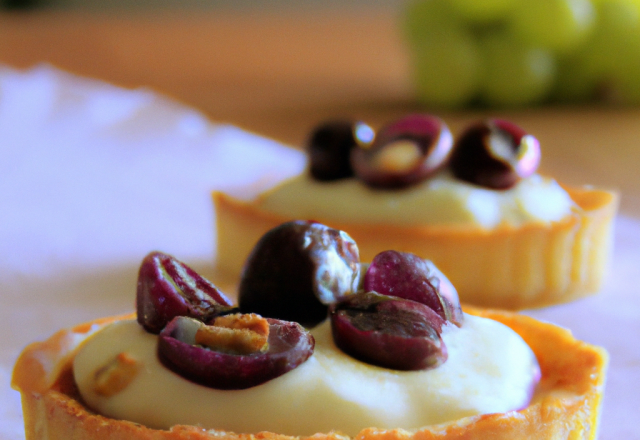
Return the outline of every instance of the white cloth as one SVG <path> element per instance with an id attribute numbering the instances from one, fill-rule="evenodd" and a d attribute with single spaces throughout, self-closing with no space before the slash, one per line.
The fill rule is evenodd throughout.
<path id="1" fill-rule="evenodd" d="M 19 394 L 9 387 L 11 371 L 17 355 L 27 343 L 47 337 L 56 330 L 99 317 L 133 311 L 136 274 L 139 262 L 151 249 L 171 253 L 207 275 L 214 259 L 214 214 L 209 192 L 216 189 L 234 192 L 263 188 L 304 169 L 304 158 L 301 153 L 231 126 L 213 124 L 198 112 L 144 89 L 127 90 L 97 81 L 75 77 L 46 65 L 26 71 L 0 68 L 0 439 L 11 440 L 24 439 Z M 570 304 L 529 313 L 573 329 L 578 338 L 606 347 L 612 355 L 601 430 L 601 439 L 640 438 L 636 425 L 640 407 L 640 301 L 638 276 L 640 240 L 640 220 L 622 217 L 617 220 L 616 250 L 612 274 L 602 294 Z"/>

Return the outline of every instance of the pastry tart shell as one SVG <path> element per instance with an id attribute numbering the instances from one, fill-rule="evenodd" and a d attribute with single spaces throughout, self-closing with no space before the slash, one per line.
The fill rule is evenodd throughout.
<path id="1" fill-rule="evenodd" d="M 604 387 L 608 356 L 603 349 L 576 340 L 568 330 L 512 312 L 466 308 L 466 312 L 495 319 L 510 327 L 522 336 L 537 356 L 542 372 L 541 381 L 533 401 L 527 408 L 506 413 L 475 416 L 413 431 L 398 429 L 392 430 L 364 429 L 353 439 L 362 440 L 394 440 L 465 439 L 518 440 L 595 439 Z M 83 405 L 73 379 L 71 363 L 77 348 L 90 334 L 106 324 L 131 315 L 98 320 L 58 332 L 47 340 L 28 345 L 18 359 L 13 372 L 12 386 L 21 392 L 26 435 L 27 440 L 43 439 L 88 440 L 247 440 L 259 439 L 290 440 L 295 438 L 274 433 L 239 434 L 221 431 L 208 431 L 196 426 L 175 426 L 168 430 L 156 430 L 131 422 L 108 418 L 94 413 Z M 310 437 L 315 440 L 350 438 L 337 432 L 316 434 Z"/>
<path id="2" fill-rule="evenodd" d="M 612 244 L 613 219 L 617 210 L 618 198 L 616 193 L 597 189 L 564 187 L 578 208 L 561 221 L 546 224 L 534 223 L 518 227 L 504 225 L 492 230 L 475 227 L 421 226 L 417 227 L 340 223 L 324 218 L 311 219 L 348 232 L 359 246 L 361 261 L 371 261 L 378 252 L 391 249 L 413 253 L 430 260 L 449 278 L 458 291 L 462 302 L 478 306 L 514 310 L 539 307 L 566 302 L 598 291 L 608 270 Z M 282 223 L 294 219 L 281 217 L 260 209 L 260 198 L 250 202 L 241 201 L 220 192 L 213 192 L 213 198 L 216 210 L 217 252 L 217 266 L 220 277 L 237 280 L 245 260 L 253 247 L 264 233 Z"/>

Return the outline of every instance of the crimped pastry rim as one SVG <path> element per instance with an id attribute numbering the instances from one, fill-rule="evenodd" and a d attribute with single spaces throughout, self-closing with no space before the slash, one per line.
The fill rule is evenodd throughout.
<path id="1" fill-rule="evenodd" d="M 344 224 L 325 218 L 312 219 L 349 233 L 359 246 L 361 261 L 371 261 L 377 253 L 390 249 L 414 253 L 435 263 L 449 278 L 458 290 L 462 302 L 482 307 L 518 310 L 563 303 L 598 292 L 609 271 L 613 232 L 613 222 L 620 198 L 616 192 L 594 188 L 563 186 L 578 207 L 560 221 L 547 223 L 532 222 L 516 228 L 506 224 L 490 230 L 479 227 L 465 227 L 445 225 L 403 226 L 364 224 Z M 252 247 L 264 233 L 286 221 L 295 220 L 261 210 L 259 198 L 251 201 L 240 200 L 221 192 L 213 192 L 212 196 L 216 212 L 218 282 L 237 279 Z"/>
<path id="2" fill-rule="evenodd" d="M 574 227 L 580 220 L 581 212 L 573 211 L 560 220 L 551 222 L 534 221 L 518 226 L 503 223 L 491 229 L 480 226 L 439 224 L 435 225 L 410 225 L 372 224 L 365 221 L 359 222 L 347 222 L 335 221 L 325 218 L 317 218 L 311 219 L 323 223 L 331 223 L 332 227 L 348 231 L 363 231 L 374 234 L 379 233 L 383 231 L 388 234 L 412 235 L 417 237 L 424 236 L 434 236 L 442 238 L 454 237 L 458 239 L 474 236 L 494 236 L 514 234 L 524 231 L 569 228 Z M 582 212 L 595 212 L 608 208 L 616 211 L 619 203 L 619 196 L 615 191 L 586 187 L 560 185 L 566 191 Z M 212 191 L 212 196 L 215 206 L 229 207 L 243 212 L 247 215 L 275 224 L 279 224 L 292 220 L 290 218 L 261 209 L 261 201 L 267 194 L 276 188 L 273 188 L 251 200 L 245 200 L 237 198 L 222 191 Z"/>
<path id="3" fill-rule="evenodd" d="M 400 429 L 390 430 L 364 429 L 353 439 L 364 440 L 410 440 L 483 438 L 490 439 L 595 439 L 604 387 L 608 355 L 604 349 L 576 340 L 568 330 L 512 312 L 465 307 L 466 312 L 500 321 L 520 334 L 531 347 L 538 358 L 542 372 L 540 388 L 546 390 L 525 409 L 501 414 L 490 414 L 470 417 L 440 425 L 427 427 L 412 431 Z M 22 393 L 27 439 L 41 438 L 43 428 L 51 438 L 106 439 L 140 440 L 161 439 L 175 440 L 190 439 L 206 440 L 223 438 L 227 440 L 256 439 L 290 440 L 294 437 L 272 433 L 240 434 L 221 431 L 208 431 L 196 426 L 175 426 L 168 431 L 151 429 L 131 422 L 112 419 L 92 413 L 74 395 L 77 391 L 72 379 L 71 362 L 81 339 L 104 325 L 119 319 L 131 318 L 133 314 L 97 320 L 58 332 L 45 341 L 31 344 L 22 352 L 14 367 L 12 386 Z M 313 439 L 344 439 L 349 438 L 335 432 L 314 434 Z"/>

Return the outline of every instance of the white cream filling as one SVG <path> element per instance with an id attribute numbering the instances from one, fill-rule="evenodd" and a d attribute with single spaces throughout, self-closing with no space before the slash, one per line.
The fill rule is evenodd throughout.
<path id="1" fill-rule="evenodd" d="M 489 229 L 505 224 L 517 227 L 527 223 L 536 222 L 548 223 L 561 220 L 570 214 L 575 205 L 568 194 L 555 180 L 537 175 L 522 180 L 508 190 L 494 190 L 474 185 L 458 180 L 446 170 L 417 185 L 400 190 L 388 190 L 372 189 L 356 179 L 345 179 L 329 182 L 315 181 L 306 172 L 287 181 L 263 195 L 257 202 L 262 210 L 290 218 L 329 220 L 337 222 L 409 226 L 432 225 L 474 225 Z"/>
<path id="2" fill-rule="evenodd" d="M 441 367 L 432 370 L 405 372 L 386 369 L 359 362 L 341 352 L 333 343 L 329 323 L 325 322 L 312 331 L 316 341 L 315 353 L 298 368 L 264 384 L 244 390 L 222 391 L 201 386 L 183 378 L 162 366 L 156 355 L 157 337 L 144 331 L 134 320 L 115 322 L 94 335 L 79 350 L 73 364 L 75 378 L 85 402 L 97 412 L 113 418 L 129 420 L 154 428 L 167 429 L 176 424 L 198 425 L 210 429 L 247 433 L 266 431 L 290 435 L 307 436 L 319 432 L 338 431 L 353 436 L 366 427 L 414 429 L 479 414 L 505 412 L 526 406 L 531 396 L 533 382 L 539 371 L 534 354 L 520 336 L 507 327 L 493 320 L 466 315 L 462 329 L 449 324 L 443 330 L 443 337 L 450 357 Z M 125 389 L 109 397 L 99 396 L 93 389 L 95 372 L 122 351 L 141 362 L 139 372 Z"/>

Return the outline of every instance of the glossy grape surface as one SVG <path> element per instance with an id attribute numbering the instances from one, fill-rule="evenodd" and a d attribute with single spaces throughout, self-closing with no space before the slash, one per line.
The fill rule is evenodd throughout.
<path id="1" fill-rule="evenodd" d="M 188 316 L 203 321 L 207 321 L 219 314 L 228 313 L 234 309 L 231 300 L 224 295 L 215 285 L 197 273 L 190 267 L 171 256 L 160 252 L 152 252 L 145 257 L 140 267 L 138 277 L 136 303 L 138 322 L 149 332 L 158 334 L 175 316 Z"/>
<path id="2" fill-rule="evenodd" d="M 372 145 L 353 149 L 351 156 L 351 162 L 356 175 L 360 180 L 373 187 L 380 188 L 400 188 L 421 182 L 446 165 L 453 145 L 453 140 L 450 130 L 443 120 L 435 116 L 427 114 L 411 114 L 391 123 L 381 129 Z"/>
<path id="3" fill-rule="evenodd" d="M 270 328 L 267 351 L 244 355 L 230 354 L 211 350 L 194 344 L 192 334 L 200 323 L 188 317 L 175 317 L 159 335 L 158 346 L 159 359 L 168 368 L 180 375 L 197 383 L 217 389 L 244 389 L 264 383 L 294 369 L 309 358 L 313 352 L 315 342 L 310 333 L 297 323 L 268 319 Z"/>
<path id="4" fill-rule="evenodd" d="M 423 259 L 414 254 L 390 250 L 382 252 L 375 256 L 364 276 L 363 289 L 418 302 L 427 306 L 435 312 L 444 320 L 450 321 L 459 326 L 463 321 L 463 316 L 457 292 L 448 279 L 429 261 Z"/>
<path id="5" fill-rule="evenodd" d="M 346 353 L 364 362 L 387 368 L 401 370 L 418 370 L 437 367 L 446 361 L 447 357 L 446 347 L 439 334 L 445 321 L 430 308 L 418 302 L 362 291 L 332 306 L 331 316 L 332 332 L 337 346 Z"/>
<path id="6" fill-rule="evenodd" d="M 298 322 L 310 328 L 327 318 L 328 305 L 356 291 L 359 279 L 360 269 L 359 252 L 356 244 L 348 234 L 315 222 L 305 221 L 293 221 L 281 225 L 266 233 L 255 246 L 247 260 L 242 274 L 239 289 L 239 307 L 243 313 L 256 313 L 263 316 Z"/>
<path id="7" fill-rule="evenodd" d="M 497 119 L 489 119 L 472 125 L 465 130 L 456 141 L 450 165 L 452 171 L 456 177 L 474 184 L 494 189 L 508 189 L 515 185 L 519 180 L 530 176 L 537 170 L 541 156 L 539 143 L 536 138 L 529 134 L 522 128 L 508 121 Z"/>
<path id="8" fill-rule="evenodd" d="M 350 161 L 351 150 L 357 146 L 370 145 L 375 135 L 373 129 L 363 122 L 355 122 L 347 120 L 336 120 L 324 122 L 314 129 L 307 144 L 309 160 L 309 169 L 311 174 L 316 180 L 329 181 L 350 177 L 354 174 Z"/>

